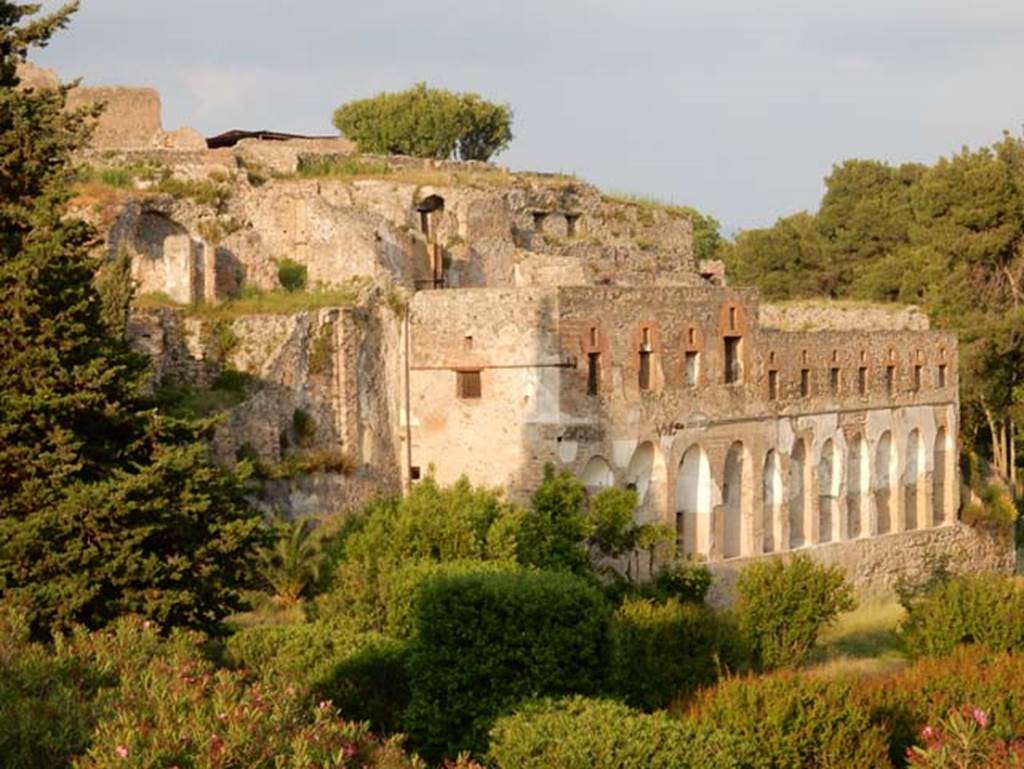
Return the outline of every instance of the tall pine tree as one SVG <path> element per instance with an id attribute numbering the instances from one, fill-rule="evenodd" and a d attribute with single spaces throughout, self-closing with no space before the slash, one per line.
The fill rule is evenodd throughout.
<path id="1" fill-rule="evenodd" d="M 16 69 L 30 48 L 44 46 L 77 9 L 77 1 L 41 18 L 38 6 L 0 1 L 0 588 L 5 599 L 25 607 L 38 634 L 76 622 L 98 627 L 125 612 L 142 613 L 163 624 L 214 629 L 225 614 L 237 609 L 264 528 L 244 500 L 242 476 L 211 465 L 197 426 L 165 420 L 146 402 L 146 360 L 133 353 L 106 317 L 95 285 L 94 232 L 67 214 L 73 152 L 87 138 L 93 113 L 65 111 L 66 88 L 33 90 L 20 88 Z"/>

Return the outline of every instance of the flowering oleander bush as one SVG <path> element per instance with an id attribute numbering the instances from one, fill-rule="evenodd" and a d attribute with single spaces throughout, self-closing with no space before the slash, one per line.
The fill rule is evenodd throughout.
<path id="1" fill-rule="evenodd" d="M 920 733 L 921 744 L 907 750 L 908 766 L 923 769 L 1021 769 L 1024 765 L 1024 738 L 1000 739 L 990 731 L 988 714 L 982 709 L 968 705 L 960 708 L 951 709 L 946 717 L 933 726 L 925 726 Z"/>

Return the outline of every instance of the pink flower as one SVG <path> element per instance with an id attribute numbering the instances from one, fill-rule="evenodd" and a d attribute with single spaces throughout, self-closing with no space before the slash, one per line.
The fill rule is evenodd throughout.
<path id="1" fill-rule="evenodd" d="M 115 753 L 118 757 L 123 758 L 127 758 L 129 755 L 129 751 L 127 747 L 122 745 L 118 745 L 115 749 Z"/>
<path id="2" fill-rule="evenodd" d="M 980 728 L 986 728 L 988 725 L 988 718 L 986 712 L 978 708 L 972 708 L 971 715 Z"/>
<path id="3" fill-rule="evenodd" d="M 935 729 L 931 726 L 925 726 L 921 733 L 921 738 L 926 741 L 931 741 L 936 737 L 936 733 Z"/>
<path id="4" fill-rule="evenodd" d="M 355 745 L 351 743 L 349 743 L 344 746 L 343 751 L 345 756 L 349 758 L 355 756 L 358 751 Z"/>
<path id="5" fill-rule="evenodd" d="M 318 704 L 318 709 L 328 709 L 331 705 L 331 700 L 321 700 Z"/>

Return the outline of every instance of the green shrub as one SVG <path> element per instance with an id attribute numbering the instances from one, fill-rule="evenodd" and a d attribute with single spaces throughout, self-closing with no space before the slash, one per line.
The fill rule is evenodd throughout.
<path id="1" fill-rule="evenodd" d="M 326 675 L 314 683 L 312 690 L 318 699 L 329 699 L 348 720 L 367 721 L 376 733 L 390 734 L 398 732 L 401 718 L 409 704 L 410 692 L 408 669 L 408 646 L 400 640 L 381 638 L 369 642 L 359 650 L 341 661 Z"/>
<path id="2" fill-rule="evenodd" d="M 871 710 L 855 698 L 853 683 L 843 680 L 824 680 L 787 673 L 750 678 L 739 678 L 726 681 L 702 694 L 690 712 L 691 723 L 701 733 L 725 733 L 744 745 L 742 766 L 752 769 L 788 769 L 792 767 L 830 767 L 834 769 L 879 769 L 890 766 L 888 733 L 885 727 L 875 722 Z"/>
<path id="3" fill-rule="evenodd" d="M 511 128 L 512 113 L 508 106 L 492 104 L 471 93 L 455 94 L 445 90 L 427 88 L 426 84 L 422 83 L 400 93 L 382 93 L 375 97 L 350 102 L 335 110 L 333 122 L 343 135 L 356 142 L 363 153 L 396 154 L 439 159 L 458 157 L 464 160 L 485 160 L 506 148 L 512 137 Z"/>
<path id="4" fill-rule="evenodd" d="M 960 643 L 973 643 L 994 651 L 1024 651 L 1024 583 L 1017 579 L 997 575 L 984 574 L 952 578 L 938 583 L 926 594 L 910 603 L 908 615 L 900 630 L 908 651 L 914 656 L 932 656 L 948 654 Z"/>
<path id="5" fill-rule="evenodd" d="M 95 701 L 101 684 L 112 685 L 93 668 L 75 658 L 30 641 L 28 624 L 24 617 L 10 607 L 0 605 L 0 764 L 7 769 L 50 769 L 66 766 L 70 757 L 82 753 L 88 746 L 98 711 Z"/>
<path id="6" fill-rule="evenodd" d="M 381 584 L 381 578 L 404 564 L 427 561 L 442 562 L 466 560 L 512 562 L 515 550 L 516 510 L 501 498 L 501 492 L 471 485 L 464 477 L 450 487 L 440 487 L 430 476 L 415 485 L 408 496 L 400 500 L 375 501 L 359 514 L 344 542 L 341 559 L 331 576 L 331 591 L 317 599 L 316 612 L 321 617 L 342 616 L 356 618 L 368 629 L 384 630 L 387 623 Z"/>
<path id="7" fill-rule="evenodd" d="M 960 518 L 968 525 L 980 528 L 1003 530 L 1013 526 L 1017 519 L 1019 514 L 1013 500 L 1005 488 L 995 483 L 979 484 L 978 493 L 982 503 L 967 504 L 964 508 Z"/>
<path id="8" fill-rule="evenodd" d="M 364 633 L 354 624 L 333 621 L 251 627 L 238 631 L 226 640 L 226 659 L 231 666 L 245 668 L 263 680 L 286 680 L 310 689 L 319 681 L 328 677 L 336 665 L 380 639 L 380 635 Z"/>
<path id="9" fill-rule="evenodd" d="M 280 286 L 290 293 L 296 292 L 305 289 L 307 283 L 308 271 L 306 266 L 296 261 L 289 258 L 284 258 L 278 262 L 278 281 Z"/>
<path id="10" fill-rule="evenodd" d="M 370 722 L 375 731 L 396 732 L 398 718 L 408 703 L 408 682 L 405 645 L 373 633 L 362 632 L 355 624 L 334 622 L 313 622 L 309 623 L 248 628 L 233 635 L 227 642 L 226 659 L 229 664 L 249 670 L 262 681 L 290 685 L 317 700 L 330 700 L 347 719 Z"/>
<path id="11" fill-rule="evenodd" d="M 493 720 L 525 698 L 599 692 L 606 663 L 606 604 L 600 592 L 584 580 L 566 573 L 513 571 L 455 575 L 428 581 L 416 607 L 415 635 L 410 654 L 411 700 L 405 724 L 416 746 L 433 759 L 468 749 L 483 753 L 487 734 Z"/>
<path id="12" fill-rule="evenodd" d="M 643 714 L 617 702 L 575 697 L 557 701 L 545 700 L 527 704 L 512 715 L 499 718 L 490 734 L 490 760 L 500 769 L 708 769 L 726 769 L 739 766 L 729 736 L 716 732 L 698 735 L 691 725 L 662 714 Z"/>
<path id="13" fill-rule="evenodd" d="M 533 494 L 531 508 L 520 513 L 515 535 L 517 561 L 524 565 L 550 569 L 563 569 L 581 574 L 590 572 L 590 564 L 584 544 L 588 529 L 586 513 L 587 497 L 585 488 L 576 476 L 567 471 L 556 473 L 552 464 L 545 465 L 543 481 Z"/>
<path id="14" fill-rule="evenodd" d="M 713 575 L 706 565 L 679 560 L 662 566 L 656 573 L 653 579 L 641 585 L 640 590 L 641 595 L 663 603 L 673 598 L 683 602 L 703 603 L 712 585 Z"/>
<path id="15" fill-rule="evenodd" d="M 508 562 L 470 560 L 466 559 L 446 562 L 419 561 L 402 564 L 382 574 L 380 578 L 380 599 L 384 614 L 384 631 L 392 637 L 409 639 L 415 634 L 415 611 L 423 591 L 432 581 L 460 575 L 508 571 Z"/>
<path id="16" fill-rule="evenodd" d="M 787 563 L 779 559 L 760 561 L 745 567 L 738 580 L 735 613 L 740 629 L 749 644 L 755 664 L 768 669 L 799 664 L 804 660 L 815 643 L 820 632 L 832 622 L 840 612 L 852 610 L 855 605 L 852 588 L 845 580 L 840 568 L 820 565 L 806 555 L 795 555 Z"/>
<path id="17" fill-rule="evenodd" d="M 664 707 L 676 696 L 690 693 L 700 686 L 714 682 L 721 672 L 733 671 L 743 664 L 735 629 L 711 609 L 696 604 L 681 604 L 673 598 L 661 605 L 645 600 L 627 600 L 612 617 L 609 630 L 610 650 L 609 684 L 612 691 L 633 706 L 649 710 Z"/>
<path id="18" fill-rule="evenodd" d="M 308 412 L 300 407 L 293 410 L 292 423 L 292 429 L 300 446 L 308 446 L 316 434 L 318 427 L 317 420 Z"/>

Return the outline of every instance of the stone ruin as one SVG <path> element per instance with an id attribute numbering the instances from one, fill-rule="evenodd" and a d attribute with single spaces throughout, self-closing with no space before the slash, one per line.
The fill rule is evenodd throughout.
<path id="1" fill-rule="evenodd" d="M 800 550 L 843 567 L 861 587 L 890 589 L 899 575 L 925 572 L 938 552 L 948 554 L 960 568 L 1012 569 L 1011 542 L 973 530 L 959 521 L 957 337 L 928 328 L 927 318 L 915 310 L 853 307 L 834 304 L 762 305 L 756 291 L 728 286 L 722 264 L 696 262 L 689 217 L 679 210 L 613 198 L 574 178 L 508 172 L 492 165 L 360 156 L 344 139 L 246 139 L 209 149 L 187 130 L 163 133 L 157 93 L 144 89 L 78 89 L 71 104 L 102 98 L 110 105 L 84 162 L 110 169 L 160 169 L 77 209 L 104 231 L 110 259 L 127 249 L 141 301 L 130 326 L 135 342 L 152 355 L 157 379 L 208 387 L 226 367 L 247 372 L 259 385 L 224 417 L 212 445 L 225 462 L 247 455 L 268 464 L 311 455 L 322 460 L 279 488 L 271 502 L 295 515 L 341 511 L 380 491 L 400 492 L 426 476 L 505 487 L 514 500 L 528 496 L 548 464 L 577 473 L 590 491 L 617 484 L 637 491 L 637 520 L 662 522 L 676 530 L 675 553 L 710 563 L 724 589 L 746 560 Z M 194 307 L 229 302 L 244 292 L 275 291 L 284 259 L 304 265 L 309 290 L 350 289 L 357 300 L 328 308 L 212 319 Z M 299 411 L 316 425 L 315 435 L 298 434 Z"/>

